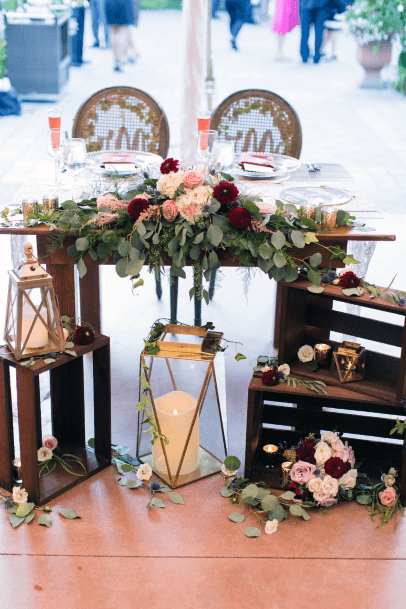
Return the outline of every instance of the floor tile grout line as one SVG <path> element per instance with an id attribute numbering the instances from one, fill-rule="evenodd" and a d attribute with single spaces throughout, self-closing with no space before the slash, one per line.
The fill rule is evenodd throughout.
<path id="1" fill-rule="evenodd" d="M 259 556 L 178 556 L 148 556 L 136 555 L 132 556 L 122 555 L 92 555 L 70 554 L 65 555 L 45 554 L 31 554 L 3 553 L 0 552 L 0 556 L 36 557 L 57 558 L 101 558 L 124 559 L 159 559 L 163 560 L 172 559 L 195 560 L 312 560 L 337 561 L 406 561 L 406 558 L 370 558 L 366 557 L 354 558 L 356 557 L 346 558 L 318 557 L 289 557 L 277 556 L 273 557 Z"/>

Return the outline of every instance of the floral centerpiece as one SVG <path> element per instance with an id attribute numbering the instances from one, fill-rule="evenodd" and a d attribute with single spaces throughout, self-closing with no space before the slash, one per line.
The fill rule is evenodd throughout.
<path id="1" fill-rule="evenodd" d="M 233 178 L 226 174 L 207 175 L 202 167 L 187 171 L 180 168 L 178 162 L 170 157 L 161 164 L 159 178 L 153 178 L 146 174 L 143 182 L 123 196 L 113 192 L 79 202 L 68 201 L 50 215 L 34 214 L 26 220 L 44 221 L 52 229 L 59 229 L 50 246 L 50 252 L 62 245 L 61 230 L 76 233 L 76 242 L 66 250 L 77 265 L 81 278 L 86 273 L 85 256 L 106 260 L 113 255 L 119 276 L 137 278 L 144 264 L 157 274 L 170 257 L 172 276 L 186 277 L 184 267 L 188 261 L 193 260 L 195 275 L 194 287 L 190 291 L 190 297 L 195 295 L 208 301 L 208 292 L 201 289 L 198 279 L 203 275 L 208 282 L 213 271 L 219 268 L 223 256 L 229 251 L 236 255 L 244 267 L 258 267 L 272 279 L 292 281 L 297 278 L 301 269 L 305 269 L 308 279 L 316 285 L 320 285 L 322 272 L 320 268 L 323 256 L 319 253 L 308 255 L 306 245 L 317 243 L 320 226 L 293 205 L 277 201 L 272 205 L 265 205 L 259 198 L 242 194 L 233 182 Z M 339 258 L 348 264 L 357 262 L 336 245 L 328 249 L 331 259 Z M 337 224 L 344 225 L 351 220 L 349 213 L 339 210 Z"/>
<path id="2" fill-rule="evenodd" d="M 373 42 L 380 42 L 390 40 L 391 36 L 396 33 L 401 33 L 403 37 L 406 26 L 406 13 L 402 4 L 396 0 L 356 0 L 348 10 L 346 16 L 350 31 L 357 37 L 359 44 L 363 45 Z"/>

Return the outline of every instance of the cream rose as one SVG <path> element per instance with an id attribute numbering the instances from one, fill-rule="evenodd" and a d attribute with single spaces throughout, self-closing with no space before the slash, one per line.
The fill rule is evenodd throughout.
<path id="1" fill-rule="evenodd" d="M 271 534 L 277 531 L 278 525 L 278 521 L 277 519 L 271 520 L 273 521 L 268 520 L 265 525 L 265 533 L 267 534 Z"/>
<path id="2" fill-rule="evenodd" d="M 332 452 L 329 445 L 325 442 L 319 442 L 315 447 L 315 454 L 314 454 L 316 461 L 317 465 L 319 463 L 323 464 L 332 456 Z"/>
<path id="3" fill-rule="evenodd" d="M 322 482 L 321 478 L 319 478 L 315 477 L 308 481 L 307 486 L 308 490 L 312 493 L 314 493 L 318 492 L 322 490 Z"/>
<path id="4" fill-rule="evenodd" d="M 321 441 L 326 442 L 331 444 L 337 440 L 338 438 L 337 434 L 334 432 L 327 432 L 323 434 L 321 434 Z"/>
<path id="5" fill-rule="evenodd" d="M 302 461 L 295 462 L 290 470 L 291 480 L 300 484 L 306 484 L 314 476 L 314 472 L 316 469 L 316 465 L 312 464 Z"/>
<path id="6" fill-rule="evenodd" d="M 393 468 L 392 467 L 389 471 L 389 475 L 393 476 L 394 477 L 398 476 L 397 475 L 397 470 Z"/>
<path id="7" fill-rule="evenodd" d="M 42 443 L 43 447 L 45 447 L 51 450 L 53 450 L 58 446 L 58 442 L 56 438 L 49 434 L 45 435 L 42 439 Z"/>
<path id="8" fill-rule="evenodd" d="M 228 470 L 225 466 L 224 463 L 221 468 L 221 472 L 222 472 L 224 476 L 229 477 L 234 477 L 237 475 L 238 471 L 239 470 L 232 471 Z"/>
<path id="9" fill-rule="evenodd" d="M 265 372 L 271 369 L 270 366 L 267 365 L 262 368 L 262 372 Z"/>
<path id="10" fill-rule="evenodd" d="M 346 490 L 354 488 L 354 487 L 356 483 L 358 472 L 356 469 L 352 469 L 347 472 L 340 478 L 339 477 L 338 482 L 339 486 Z"/>
<path id="11" fill-rule="evenodd" d="M 320 505 L 320 503 L 330 497 L 327 495 L 321 490 L 313 493 L 313 497 L 316 502 Z"/>
<path id="12" fill-rule="evenodd" d="M 43 462 L 48 460 L 52 458 L 53 455 L 52 450 L 44 446 L 38 450 L 37 456 L 38 462 Z"/>
<path id="13" fill-rule="evenodd" d="M 299 359 L 302 363 L 311 362 L 314 358 L 314 351 L 312 347 L 308 345 L 303 345 L 299 350 L 297 354 Z"/>
<path id="14" fill-rule="evenodd" d="M 183 177 L 183 182 L 186 188 L 193 188 L 199 186 L 203 184 L 204 177 L 203 172 L 198 171 L 194 170 L 189 170 L 191 171 L 186 172 Z"/>
<path id="15" fill-rule="evenodd" d="M 324 494 L 330 497 L 334 497 L 338 494 L 339 486 L 338 480 L 328 475 L 327 475 L 323 478 L 322 483 L 322 490 Z"/>
<path id="16" fill-rule="evenodd" d="M 136 476 L 139 480 L 148 480 L 151 478 L 152 474 L 152 470 L 149 464 L 143 464 L 143 465 L 139 467 Z"/>
<path id="17" fill-rule="evenodd" d="M 396 481 L 394 477 L 390 475 L 386 475 L 382 476 L 383 483 L 388 487 L 392 487 L 395 483 Z"/>
<path id="18" fill-rule="evenodd" d="M 12 496 L 13 502 L 20 504 L 26 503 L 28 499 L 28 494 L 25 489 L 23 489 L 19 487 L 13 487 L 13 491 Z"/>
<path id="19" fill-rule="evenodd" d="M 278 367 L 278 371 L 283 373 L 285 376 L 289 376 L 290 374 L 290 366 L 287 364 L 283 364 Z"/>

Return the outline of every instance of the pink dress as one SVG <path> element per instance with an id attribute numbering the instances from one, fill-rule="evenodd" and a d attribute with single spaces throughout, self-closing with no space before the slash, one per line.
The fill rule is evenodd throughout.
<path id="1" fill-rule="evenodd" d="M 299 19 L 298 0 L 276 0 L 276 6 L 272 26 L 272 32 L 283 35 L 288 33 L 299 24 Z"/>

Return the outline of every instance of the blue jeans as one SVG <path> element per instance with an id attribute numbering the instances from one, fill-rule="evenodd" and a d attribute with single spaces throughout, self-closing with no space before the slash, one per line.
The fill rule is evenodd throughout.
<path id="1" fill-rule="evenodd" d="M 90 4 L 92 24 L 92 30 L 95 42 L 99 43 L 99 28 L 100 24 L 103 24 L 104 30 L 104 37 L 106 46 L 110 45 L 109 44 L 109 27 L 107 23 L 106 15 L 105 11 L 104 0 L 90 0 Z"/>
<path id="2" fill-rule="evenodd" d="M 300 11 L 301 31 L 301 35 L 300 52 L 303 62 L 307 62 L 309 55 L 309 50 L 308 41 L 311 23 L 314 23 L 315 33 L 315 43 L 314 62 L 318 63 L 320 56 L 320 49 L 322 41 L 323 30 L 323 26 L 328 14 L 328 10 L 321 8 L 315 8 L 309 10 L 303 9 Z"/>

